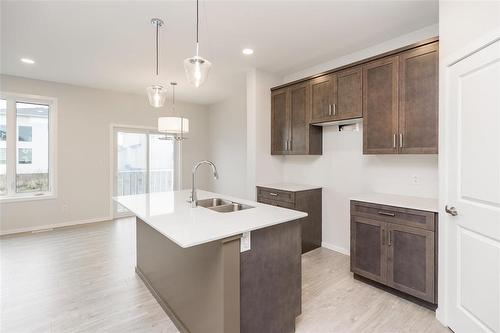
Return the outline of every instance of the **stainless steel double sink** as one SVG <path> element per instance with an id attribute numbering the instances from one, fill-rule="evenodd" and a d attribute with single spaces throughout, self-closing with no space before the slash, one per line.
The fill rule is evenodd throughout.
<path id="1" fill-rule="evenodd" d="M 201 199 L 196 201 L 197 206 L 206 208 L 217 212 L 224 213 L 233 212 L 253 208 L 255 208 L 252 206 L 235 202 L 219 198 L 210 198 L 208 199 Z"/>

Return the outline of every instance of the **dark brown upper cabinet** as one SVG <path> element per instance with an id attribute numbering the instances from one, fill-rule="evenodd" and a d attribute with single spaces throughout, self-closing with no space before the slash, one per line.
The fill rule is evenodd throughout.
<path id="1" fill-rule="evenodd" d="M 328 122 L 358 118 L 362 117 L 362 66 L 358 66 L 332 74 L 319 77 L 311 80 L 311 88 L 312 112 L 311 123 L 317 123 Z"/>
<path id="2" fill-rule="evenodd" d="M 276 155 L 317 155 L 321 154 L 322 144 L 322 129 L 314 126 L 310 125 L 310 92 L 310 83 L 309 81 L 300 83 L 281 89 L 272 91 L 271 124 L 271 154 Z"/>
<path id="3" fill-rule="evenodd" d="M 417 43 L 294 82 L 272 88 L 272 134 L 271 153 L 277 155 L 315 155 L 322 153 L 322 126 L 336 122 L 359 118 L 363 118 L 363 154 L 438 154 L 438 38 L 434 38 Z"/>
<path id="4" fill-rule="evenodd" d="M 398 126 L 398 57 L 390 57 L 374 61 L 365 65 L 363 69 L 363 78 L 364 82 L 363 95 L 363 154 L 394 154 L 398 152 L 397 142 Z"/>
<path id="5" fill-rule="evenodd" d="M 438 44 L 435 43 L 402 53 L 399 57 L 399 72 L 400 76 L 399 97 L 399 153 L 416 154 L 420 153 L 429 154 L 438 154 Z"/>
<path id="6" fill-rule="evenodd" d="M 364 141 L 363 154 L 436 154 L 438 150 L 438 43 L 432 43 L 402 53 L 366 64 L 363 69 L 364 86 L 363 91 Z"/>
<path id="7" fill-rule="evenodd" d="M 287 141 L 289 137 L 288 114 L 288 91 L 287 87 L 282 89 L 273 91 L 271 95 L 271 154 L 284 154 L 286 150 Z"/>
<path id="8" fill-rule="evenodd" d="M 337 86 L 337 76 L 334 74 L 330 74 L 311 80 L 311 98 L 312 102 L 311 123 L 316 123 L 328 121 L 333 117 L 335 106 L 336 108 Z"/>
<path id="9" fill-rule="evenodd" d="M 361 118 L 363 114 L 362 113 L 362 66 L 357 66 L 337 73 L 337 102 L 333 118 L 335 120 L 344 120 L 356 118 Z"/>

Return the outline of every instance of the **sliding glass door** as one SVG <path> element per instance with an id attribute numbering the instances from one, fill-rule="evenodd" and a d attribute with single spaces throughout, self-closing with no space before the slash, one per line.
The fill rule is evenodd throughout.
<path id="1" fill-rule="evenodd" d="M 130 195 L 157 192 L 173 191 L 178 188 L 178 152 L 174 141 L 170 140 L 162 140 L 164 136 L 152 130 L 129 128 L 114 128 L 114 196 Z M 114 202 L 114 216 L 119 217 L 129 215 L 127 210 Z"/>

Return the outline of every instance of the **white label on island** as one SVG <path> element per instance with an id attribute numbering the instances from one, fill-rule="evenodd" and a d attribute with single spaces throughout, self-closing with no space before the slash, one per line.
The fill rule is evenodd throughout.
<path id="1" fill-rule="evenodd" d="M 251 235 L 250 237 L 251 232 L 249 231 L 250 232 L 245 232 L 242 234 L 242 238 L 240 240 L 240 252 L 244 252 L 250 250 L 251 248 Z"/>

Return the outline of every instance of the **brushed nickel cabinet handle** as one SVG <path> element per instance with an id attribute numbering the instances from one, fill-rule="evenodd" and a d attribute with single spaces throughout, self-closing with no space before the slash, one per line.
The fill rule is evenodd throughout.
<path id="1" fill-rule="evenodd" d="M 278 194 L 273 192 L 269 192 L 269 195 L 274 196 L 278 196 Z"/>
<path id="2" fill-rule="evenodd" d="M 332 114 L 332 106 L 333 105 L 329 104 L 329 108 L 328 113 L 330 117 Z"/>
<path id="3" fill-rule="evenodd" d="M 385 245 L 385 229 L 382 229 L 382 245 Z"/>
<path id="4" fill-rule="evenodd" d="M 396 148 L 396 134 L 393 134 L 393 148 Z"/>
<path id="5" fill-rule="evenodd" d="M 378 214 L 388 216 L 395 217 L 395 213 L 384 212 L 382 211 L 378 211 Z"/>
<path id="6" fill-rule="evenodd" d="M 388 246 L 391 246 L 392 244 L 392 234 L 391 230 L 389 230 L 388 235 Z"/>
<path id="7" fill-rule="evenodd" d="M 285 151 L 288 151 L 288 140 L 285 140 Z"/>
<path id="8" fill-rule="evenodd" d="M 401 148 L 403 148 L 403 133 L 400 133 L 399 142 L 400 149 Z"/>
<path id="9" fill-rule="evenodd" d="M 292 140 L 289 140 L 289 144 L 288 145 L 289 151 L 292 151 Z"/>
<path id="10" fill-rule="evenodd" d="M 333 115 L 336 115 L 336 105 L 334 102 L 333 107 Z"/>

